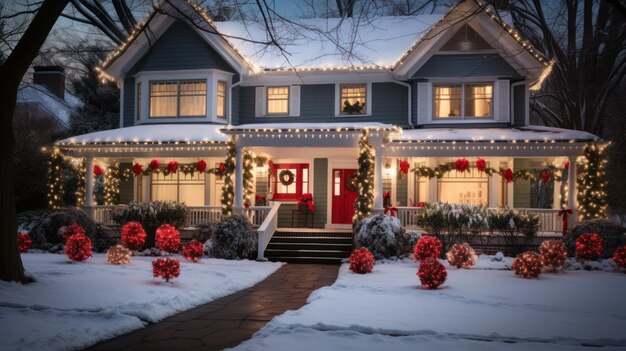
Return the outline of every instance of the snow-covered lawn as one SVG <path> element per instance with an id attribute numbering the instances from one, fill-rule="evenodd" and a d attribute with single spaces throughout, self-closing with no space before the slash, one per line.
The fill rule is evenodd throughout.
<path id="1" fill-rule="evenodd" d="M 482 257 L 474 270 L 460 270 L 447 266 L 448 279 L 439 290 L 421 289 L 416 273 L 418 265 L 412 262 L 377 264 L 371 274 L 362 275 L 351 273 L 345 263 L 341 268 L 337 282 L 330 287 L 319 289 L 309 297 L 309 303 L 297 311 L 291 311 L 276 317 L 250 340 L 238 346 L 235 350 L 318 350 L 322 349 L 365 350 L 585 350 L 590 346 L 606 346 L 603 350 L 626 350 L 626 304 L 623 299 L 626 288 L 626 275 L 599 271 L 567 271 L 556 274 L 544 274 L 537 281 L 517 278 L 511 270 L 502 270 L 511 263 L 509 258 L 502 262 L 492 262 Z"/>
<path id="2" fill-rule="evenodd" d="M 0 282 L 0 350 L 60 350 L 79 349 L 144 326 L 148 322 L 155 322 L 169 316 L 249 287 L 264 279 L 280 267 L 280 263 L 210 259 L 205 258 L 198 263 L 189 262 L 177 255 L 181 263 L 181 275 L 168 283 L 161 279 L 152 277 L 152 257 L 133 257 L 130 265 L 118 266 L 107 264 L 105 254 L 96 254 L 85 263 L 70 263 L 65 255 L 47 254 L 21 254 L 26 269 L 38 282 L 24 286 L 14 283 Z"/>

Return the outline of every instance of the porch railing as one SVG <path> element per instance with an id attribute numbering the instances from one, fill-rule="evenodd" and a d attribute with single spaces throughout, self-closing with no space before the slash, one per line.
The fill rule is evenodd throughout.
<path id="1" fill-rule="evenodd" d="M 244 213 L 251 223 L 256 226 L 261 226 L 265 220 L 271 210 L 274 206 L 255 206 L 244 209 Z"/>
<path id="2" fill-rule="evenodd" d="M 187 206 L 187 217 L 186 226 L 193 227 L 209 222 L 219 222 L 222 216 L 222 211 L 221 206 Z"/>
<path id="3" fill-rule="evenodd" d="M 280 206 L 280 202 L 274 202 L 270 208 L 260 226 L 257 230 L 258 236 L 258 254 L 257 261 L 266 261 L 266 258 L 264 256 L 264 252 L 274 233 L 278 227 L 278 211 Z"/>
<path id="4" fill-rule="evenodd" d="M 103 225 L 110 226 L 114 226 L 118 224 L 113 220 L 113 210 L 118 206 L 112 205 L 97 205 L 95 206 L 84 206 L 84 212 L 88 214 L 96 223 Z"/>

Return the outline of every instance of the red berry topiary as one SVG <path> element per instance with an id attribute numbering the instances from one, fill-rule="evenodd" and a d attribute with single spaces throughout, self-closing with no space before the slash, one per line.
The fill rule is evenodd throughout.
<path id="1" fill-rule="evenodd" d="M 588 260 L 594 260 L 600 258 L 603 252 L 603 241 L 601 236 L 596 233 L 584 233 L 580 235 L 576 241 L 576 255 L 579 259 Z"/>
<path id="2" fill-rule="evenodd" d="M 75 223 L 64 228 L 63 235 L 64 240 L 66 240 L 71 236 L 78 233 L 83 234 L 85 235 L 86 233 L 85 229 L 81 226 Z"/>
<path id="3" fill-rule="evenodd" d="M 467 243 L 458 243 L 453 245 L 447 254 L 448 263 L 452 266 L 458 268 L 469 268 L 476 263 L 477 256 L 473 248 Z"/>
<path id="4" fill-rule="evenodd" d="M 84 234 L 79 232 L 70 236 L 66 242 L 65 253 L 71 260 L 76 261 L 84 261 L 92 256 L 92 244 L 90 238 Z"/>
<path id="5" fill-rule="evenodd" d="M 153 276 L 163 278 L 167 283 L 171 279 L 180 276 L 180 264 L 179 260 L 167 258 L 159 258 L 152 262 L 153 268 Z"/>
<path id="6" fill-rule="evenodd" d="M 447 272 L 443 264 L 434 258 L 429 258 L 422 261 L 421 262 L 418 269 L 417 274 L 419 278 L 422 285 L 430 289 L 435 289 L 445 282 L 447 276 Z"/>
<path id="7" fill-rule="evenodd" d="M 180 245 L 180 234 L 178 230 L 172 226 L 168 224 L 164 224 L 157 228 L 155 238 L 157 247 L 162 250 L 171 253 L 178 252 Z"/>
<path id="8" fill-rule="evenodd" d="M 562 240 L 549 240 L 543 242 L 540 247 L 539 251 L 544 265 L 551 267 L 551 270 L 555 271 L 559 268 L 565 263 L 567 252 L 566 246 Z"/>
<path id="9" fill-rule="evenodd" d="M 204 253 L 204 245 L 200 242 L 196 240 L 192 240 L 189 244 L 183 246 L 182 255 L 185 259 L 190 260 L 194 262 L 199 262 L 202 257 Z"/>
<path id="10" fill-rule="evenodd" d="M 435 237 L 429 236 L 422 236 L 418 241 L 414 247 L 414 260 L 425 260 L 431 258 L 437 259 L 440 255 L 442 250 L 442 244 L 440 240 Z"/>
<path id="11" fill-rule="evenodd" d="M 18 248 L 20 253 L 24 253 L 28 251 L 32 243 L 32 241 L 28 233 L 22 232 L 17 234 L 18 244 Z"/>
<path id="12" fill-rule="evenodd" d="M 616 249 L 614 253 L 613 259 L 618 269 L 622 269 L 622 270 L 626 269 L 626 245 L 625 246 L 621 246 Z M 624 271 L 626 274 L 626 270 Z"/>
<path id="13" fill-rule="evenodd" d="M 372 270 L 376 262 L 372 253 L 366 248 L 362 247 L 363 248 L 358 248 L 353 251 L 349 258 L 350 265 L 349 269 L 353 272 L 361 274 L 370 273 Z"/>
<path id="14" fill-rule="evenodd" d="M 543 263 L 540 254 L 530 251 L 526 251 L 516 256 L 514 260 L 512 266 L 513 271 L 514 269 L 515 274 L 527 279 L 536 278 L 540 275 L 543 267 Z"/>
<path id="15" fill-rule="evenodd" d="M 125 246 L 131 250 L 141 250 L 145 242 L 146 238 L 146 233 L 142 225 L 138 222 L 128 222 L 122 227 L 121 232 L 121 243 Z"/>

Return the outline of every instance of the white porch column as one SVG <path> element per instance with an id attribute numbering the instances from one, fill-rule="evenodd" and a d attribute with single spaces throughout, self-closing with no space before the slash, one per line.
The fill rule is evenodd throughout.
<path id="1" fill-rule="evenodd" d="M 94 205 L 93 193 L 94 191 L 94 181 L 95 181 L 93 172 L 94 166 L 94 162 L 93 157 L 87 157 L 87 161 L 85 179 L 86 179 L 85 186 L 85 195 L 84 204 L 86 212 L 90 217 L 92 214 L 92 208 L 90 207 Z"/>
<path id="2" fill-rule="evenodd" d="M 375 192 L 374 207 L 374 211 L 382 211 L 383 209 L 383 164 L 382 166 L 383 160 L 383 146 L 379 144 L 374 147 L 375 153 L 375 163 L 374 182 Z"/>
<path id="3" fill-rule="evenodd" d="M 240 146 L 235 146 L 235 179 L 234 202 L 233 209 L 235 214 L 241 214 L 243 209 L 243 148 Z"/>
<path id="4" fill-rule="evenodd" d="M 574 226 L 577 222 L 578 215 L 577 206 L 577 190 L 576 173 L 577 165 L 576 167 L 577 156 L 570 155 L 568 158 L 569 163 L 568 180 L 568 203 L 567 207 L 573 210 L 573 214 L 569 216 L 569 221 L 568 223 L 570 227 Z"/>

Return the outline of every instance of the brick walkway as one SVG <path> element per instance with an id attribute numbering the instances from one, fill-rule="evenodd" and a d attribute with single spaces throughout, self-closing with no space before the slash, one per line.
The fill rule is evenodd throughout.
<path id="1" fill-rule="evenodd" d="M 303 306 L 312 291 L 324 286 L 331 285 L 336 279 L 339 266 L 327 265 L 314 265 L 286 264 L 263 281 L 252 287 L 165 319 L 160 322 L 115 338 L 93 346 L 89 350 L 217 350 L 235 346 L 249 338 L 275 316 L 283 313 L 288 310 L 294 310 Z"/>

